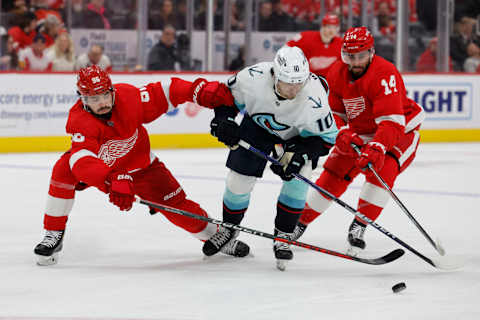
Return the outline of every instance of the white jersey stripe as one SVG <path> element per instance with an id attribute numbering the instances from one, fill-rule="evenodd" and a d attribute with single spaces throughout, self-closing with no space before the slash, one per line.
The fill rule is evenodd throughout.
<path id="1" fill-rule="evenodd" d="M 165 85 L 162 83 L 163 90 L 167 101 L 168 102 L 168 106 L 167 113 L 175 109 L 175 108 L 171 102 L 169 96 L 169 92 L 170 84 L 165 84 Z"/>
<path id="2" fill-rule="evenodd" d="M 362 188 L 360 195 L 360 199 L 361 199 L 378 207 L 384 208 L 388 201 L 390 196 L 387 190 L 375 185 L 368 182 L 365 182 Z"/>
<path id="3" fill-rule="evenodd" d="M 71 169 L 73 170 L 73 168 L 76 162 L 82 158 L 85 157 L 89 156 L 93 157 L 98 158 L 96 154 L 89 150 L 85 149 L 81 149 L 70 156 L 69 164 Z"/>
<path id="4" fill-rule="evenodd" d="M 411 144 L 400 157 L 398 160 L 401 167 L 405 161 L 414 153 L 419 142 L 420 135 L 418 131 L 416 130 L 414 131 L 413 132 L 414 136 L 413 140 Z M 398 148 L 397 151 L 399 151 Z"/>
<path id="5" fill-rule="evenodd" d="M 405 119 L 404 115 L 395 115 L 394 114 L 390 115 L 382 116 L 375 118 L 375 123 L 376 121 L 377 125 L 381 123 L 379 122 L 386 121 L 391 121 L 399 124 L 403 126 L 405 126 Z"/>
<path id="6" fill-rule="evenodd" d="M 422 108 L 421 111 L 407 123 L 405 127 L 405 132 L 409 132 L 415 128 L 424 121 L 425 117 L 426 117 L 426 113 L 425 113 Z"/>

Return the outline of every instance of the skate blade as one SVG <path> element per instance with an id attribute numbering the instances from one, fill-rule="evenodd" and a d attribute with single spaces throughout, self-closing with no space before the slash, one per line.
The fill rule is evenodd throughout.
<path id="1" fill-rule="evenodd" d="M 285 271 L 286 269 L 286 267 L 288 260 L 278 259 L 276 261 L 276 265 L 277 269 L 281 271 Z"/>
<path id="2" fill-rule="evenodd" d="M 352 256 L 357 257 L 363 252 L 363 249 L 356 247 L 352 246 L 349 246 L 347 249 L 347 254 Z"/>
<path id="3" fill-rule="evenodd" d="M 42 266 L 48 266 L 57 264 L 58 260 L 58 253 L 55 253 L 51 256 L 46 256 L 36 255 L 37 257 L 37 265 Z"/>

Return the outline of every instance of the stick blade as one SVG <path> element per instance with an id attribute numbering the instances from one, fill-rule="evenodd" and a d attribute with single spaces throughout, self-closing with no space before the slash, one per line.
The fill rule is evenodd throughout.
<path id="1" fill-rule="evenodd" d="M 452 271 L 460 269 L 464 267 L 466 263 L 467 262 L 463 259 L 450 256 L 443 256 L 443 257 L 436 259 L 432 259 L 432 261 L 435 265 L 436 268 L 446 271 Z"/>
<path id="2" fill-rule="evenodd" d="M 379 258 L 370 259 L 362 258 L 355 257 L 355 260 L 358 260 L 365 263 L 375 265 L 380 265 L 384 264 L 389 263 L 396 260 L 402 256 L 404 255 L 405 251 L 402 249 L 396 249 L 384 256 Z"/>

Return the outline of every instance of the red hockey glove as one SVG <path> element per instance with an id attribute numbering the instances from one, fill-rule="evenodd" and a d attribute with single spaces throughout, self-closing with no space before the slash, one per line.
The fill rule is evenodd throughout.
<path id="1" fill-rule="evenodd" d="M 356 166 L 360 168 L 360 169 L 364 169 L 370 163 L 377 172 L 383 167 L 385 158 L 385 147 L 381 144 L 377 142 L 370 142 L 364 146 L 361 150 L 361 154 L 360 158 L 356 162 Z"/>
<path id="2" fill-rule="evenodd" d="M 234 100 L 232 95 L 229 89 L 226 85 L 222 83 L 217 81 L 209 82 L 202 78 L 198 78 L 192 85 L 192 98 L 194 102 L 204 107 L 212 109 L 223 105 L 230 106 L 234 106 Z"/>
<path id="3" fill-rule="evenodd" d="M 127 211 L 131 209 L 134 201 L 135 201 L 133 184 L 133 180 L 132 176 L 127 173 L 123 172 L 113 172 L 108 175 L 107 180 L 107 184 L 109 184 L 109 201 L 120 208 L 120 210 L 124 210 Z"/>
<path id="4" fill-rule="evenodd" d="M 352 130 L 347 127 L 343 127 L 339 132 L 336 138 L 335 144 L 338 150 L 341 154 L 348 155 L 352 156 L 356 158 L 357 154 L 355 150 L 351 146 L 352 143 L 358 146 L 363 146 L 363 140 Z"/>

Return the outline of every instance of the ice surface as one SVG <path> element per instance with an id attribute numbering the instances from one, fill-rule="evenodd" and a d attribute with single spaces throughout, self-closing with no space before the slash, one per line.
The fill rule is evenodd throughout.
<path id="1" fill-rule="evenodd" d="M 201 251 L 201 243 L 159 215 L 151 216 L 144 206 L 138 205 L 128 213 L 121 213 L 108 202 L 105 195 L 91 188 L 78 194 L 71 216 L 59 264 L 52 267 L 40 267 L 35 264 L 33 249 L 43 236 L 42 220 L 51 167 L 58 157 L 59 153 L 0 155 L 1 197 L 3 204 L 0 226 L 0 319 L 236 319 L 436 319 L 480 319 L 480 273 L 480 231 L 480 144 L 421 144 L 415 163 L 397 181 L 394 191 L 432 238 L 440 237 L 450 259 L 466 260 L 465 266 L 460 270 L 448 272 L 437 270 L 409 252 L 393 263 L 381 266 L 365 265 L 301 248 L 295 248 L 295 257 L 283 273 L 276 269 L 270 240 L 242 233 L 240 238 L 249 244 L 254 256 L 242 259 L 219 255 L 204 261 Z M 182 184 L 190 198 L 198 202 L 215 218 L 221 217 L 221 202 L 226 172 L 224 165 L 227 149 L 206 150 L 159 150 L 155 153 L 163 160 Z M 334 203 L 329 210 L 309 226 L 301 241 L 340 251 L 346 250 L 346 232 L 353 215 Z M 257 183 L 243 225 L 272 233 L 276 198 L 280 188 L 280 180 L 266 169 L 265 177 Z M 427 256 L 436 259 L 440 257 L 395 203 L 391 201 L 377 222 Z M 367 250 L 364 256 L 380 256 L 400 246 L 372 227 L 366 231 Z M 362 180 L 358 178 L 342 199 L 355 207 Z M 408 288 L 397 295 L 390 288 L 398 282 L 405 282 Z"/>

